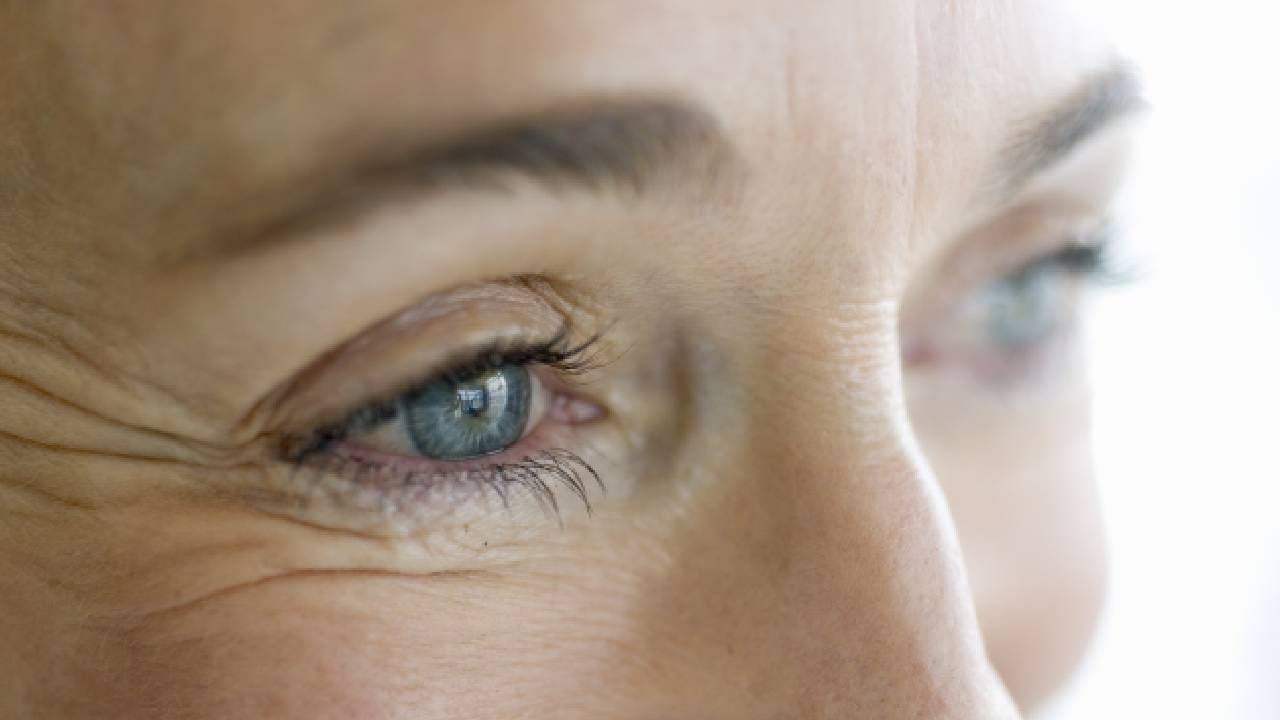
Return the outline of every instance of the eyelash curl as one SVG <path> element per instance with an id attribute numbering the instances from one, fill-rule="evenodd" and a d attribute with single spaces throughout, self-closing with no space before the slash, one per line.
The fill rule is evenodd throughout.
<path id="1" fill-rule="evenodd" d="M 1079 277 L 1098 287 L 1115 287 L 1130 284 L 1139 277 L 1135 267 L 1124 258 L 1118 249 L 1117 232 L 1113 224 L 1109 222 L 1092 231 L 1080 240 L 1069 244 L 1024 266 L 1023 271 L 1040 267 L 1057 269 Z"/>
<path id="2" fill-rule="evenodd" d="M 584 459 L 570 450 L 555 448 L 537 450 L 517 461 L 487 462 L 482 458 L 449 462 L 459 466 L 455 469 L 414 469 L 392 466 L 332 452 L 335 446 L 354 432 L 371 430 L 397 417 L 399 399 L 416 387 L 442 379 L 455 380 L 502 367 L 545 367 L 564 377 L 582 376 L 605 365 L 598 346 L 604 333 L 595 334 L 580 342 L 573 342 L 571 327 L 565 322 L 553 337 L 541 341 L 511 340 L 492 343 L 424 379 L 367 404 L 308 433 L 287 435 L 280 444 L 280 458 L 293 466 L 293 476 L 307 470 L 344 478 L 354 491 L 375 491 L 383 508 L 411 505 L 417 500 L 444 487 L 473 494 L 495 494 L 507 510 L 513 489 L 530 492 L 541 508 L 563 522 L 555 492 L 557 485 L 566 489 L 580 501 L 589 516 L 592 512 L 589 488 L 593 485 L 604 495 L 608 489 L 597 471 Z"/>

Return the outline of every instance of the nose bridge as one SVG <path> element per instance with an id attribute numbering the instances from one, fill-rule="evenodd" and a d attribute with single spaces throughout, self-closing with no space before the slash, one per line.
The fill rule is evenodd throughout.
<path id="1" fill-rule="evenodd" d="M 902 397 L 896 335 L 896 305 L 884 302 L 844 306 L 808 327 L 793 320 L 769 332 L 797 351 L 762 355 L 753 371 L 759 378 L 751 412 L 754 481 L 772 509 L 783 557 L 777 564 L 779 595 L 778 622 L 793 629 L 788 644 L 798 671 L 799 702 L 813 705 L 802 717 L 843 717 L 892 709 L 896 716 L 909 709 L 926 717 L 1010 717 L 1016 715 L 986 662 L 958 547 L 944 499 L 912 437 Z M 858 706 L 868 698 L 881 698 L 883 708 Z"/>

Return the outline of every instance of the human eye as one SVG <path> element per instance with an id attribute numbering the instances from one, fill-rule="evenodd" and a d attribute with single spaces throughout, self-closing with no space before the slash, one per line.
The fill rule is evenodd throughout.
<path id="1" fill-rule="evenodd" d="M 1065 330 L 1073 318 L 1080 292 L 1084 288 L 1112 282 L 1121 277 L 1114 266 L 1114 249 L 1112 241 L 1103 236 L 1095 236 L 1081 241 L 1074 241 L 1027 263 L 979 287 L 967 300 L 966 310 L 980 329 L 981 338 L 993 351 L 1011 355 L 1032 352 Z"/>
<path id="2" fill-rule="evenodd" d="M 924 363 L 962 367 L 982 380 L 998 384 L 1009 384 L 1046 375 L 1064 355 L 1077 334 L 1082 303 L 1090 290 L 1127 281 L 1130 275 L 1119 260 L 1114 225 L 1103 221 L 1085 232 L 1069 233 L 1029 258 L 1014 255 L 993 263 L 997 270 L 970 274 L 951 284 L 955 289 L 925 333 L 921 333 L 906 360 L 924 359 Z"/>
<path id="3" fill-rule="evenodd" d="M 329 419 L 302 423 L 300 427 L 280 434 L 275 451 L 277 462 L 291 469 L 278 488 L 310 519 L 320 516 L 392 532 L 416 532 L 448 520 L 462 520 L 495 511 L 523 512 L 531 506 L 558 519 L 568 497 L 590 513 L 593 496 L 605 493 L 605 481 L 576 447 L 585 444 L 578 430 L 606 420 L 605 408 L 585 393 L 585 378 L 603 364 L 600 354 L 602 334 L 584 335 L 566 321 L 550 331 L 547 323 L 508 318 L 503 322 L 477 321 L 475 310 L 454 311 L 470 329 L 451 333 L 449 328 L 430 333 L 439 344 L 465 339 L 447 351 L 435 351 L 424 369 L 411 370 L 408 382 L 392 383 L 387 391 L 367 391 L 376 381 L 346 382 L 357 389 L 356 399 L 320 414 Z M 310 395 L 326 397 L 326 387 L 338 392 L 341 380 L 311 382 Z M 352 369 L 349 362 L 330 378 L 369 373 Z M 412 368 L 416 363 L 401 361 L 389 364 Z M 435 324 L 449 325 L 449 318 L 435 318 Z"/>

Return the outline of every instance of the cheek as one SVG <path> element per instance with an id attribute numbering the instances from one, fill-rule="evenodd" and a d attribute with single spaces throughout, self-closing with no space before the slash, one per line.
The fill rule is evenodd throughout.
<path id="1" fill-rule="evenodd" d="M 157 619 L 130 632 L 123 642 L 128 663 L 117 679 L 115 717 L 417 718 L 606 717 L 612 712 L 606 707 L 573 707 L 573 703 L 600 702 L 599 687 L 610 687 L 610 700 L 636 693 L 622 707 L 644 708 L 643 683 L 627 672 L 629 639 L 638 633 L 615 608 L 603 609 L 597 589 L 576 591 L 570 581 L 530 577 L 516 582 L 470 577 L 327 576 L 322 574 L 284 578 L 203 603 L 174 617 Z"/>

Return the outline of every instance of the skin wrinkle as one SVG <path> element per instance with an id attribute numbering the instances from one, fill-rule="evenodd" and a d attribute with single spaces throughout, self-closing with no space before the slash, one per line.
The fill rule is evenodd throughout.
<path id="1" fill-rule="evenodd" d="M 148 437 L 161 440 L 165 445 L 172 447 L 177 442 L 182 442 L 188 449 L 196 447 L 193 441 L 146 427 L 128 425 L 108 416 L 99 414 L 93 410 L 67 401 L 62 397 L 35 385 L 22 378 L 0 375 L 0 383 L 19 388 L 22 392 L 33 395 L 52 403 L 65 406 L 65 408 L 88 417 L 107 426 L 112 427 L 131 435 Z M 65 445 L 60 442 L 44 442 L 12 432 L 0 431 L 4 435 L 28 444 L 50 449 L 56 449 L 74 453 L 98 455 L 120 459 L 171 461 L 178 460 L 174 455 L 162 455 L 148 456 L 137 454 L 138 450 L 131 450 L 127 452 L 113 452 L 100 448 Z"/>
<path id="2" fill-rule="evenodd" d="M 490 535 L 488 540 L 467 540 L 465 525 L 453 528 L 451 537 L 444 537 L 440 531 L 414 536 L 382 536 L 366 535 L 356 531 L 318 525 L 292 517 L 278 515 L 255 531 L 259 536 L 230 537 L 223 545 L 201 549 L 161 546 L 144 561 L 135 555 L 126 581 L 115 585 L 131 588 L 150 587 L 156 579 L 178 575 L 182 569 L 202 565 L 202 560 L 224 560 L 231 550 L 247 557 L 257 547 L 265 553 L 283 559 L 281 552 L 266 553 L 279 545 L 279 537 L 321 539 L 329 548 L 372 546 L 373 552 L 360 559 L 347 555 L 354 565 L 327 567 L 324 572 L 376 573 L 378 565 L 396 557 L 394 574 L 415 577 L 445 576 L 467 573 L 499 577 L 499 573 L 518 570 L 518 561 L 532 558 L 529 552 L 519 552 L 520 540 L 514 537 L 506 540 Z M 132 605 L 144 613 L 130 612 L 120 622 L 136 622 L 127 618 L 147 617 L 175 606 L 199 605 L 204 597 L 224 594 L 217 580 L 202 581 L 182 588 L 182 599 L 166 602 L 156 607 L 144 606 L 141 599 L 149 593 L 130 590 L 130 594 L 111 599 L 99 614 L 108 618 Z M 146 511 L 141 506 L 121 507 L 114 517 L 96 516 L 91 519 L 112 527 L 130 527 L 129 519 Z M 260 580 L 292 574 L 297 569 L 280 565 L 281 559 L 268 561 L 259 578 L 246 586 L 255 584 Z M 122 568 L 126 565 L 106 557 L 93 562 L 93 567 Z M 273 527 L 276 520 L 284 520 L 297 531 L 281 536 L 282 527 Z M 84 588 L 103 583 L 101 577 L 91 576 L 82 581 Z M 223 512 L 244 513 L 239 505 L 227 503 Z M 573 537 L 562 530 L 560 545 L 567 546 Z M 332 565 L 335 561 L 322 553 L 323 564 Z M 171 510 L 180 511 L 183 506 L 173 503 Z M 461 570 L 464 564 L 472 564 L 475 569 Z M 147 528 L 138 528 L 137 533 L 146 534 Z M 108 598 L 98 598 L 100 606 Z"/>
<path id="3" fill-rule="evenodd" d="M 73 448 L 54 444 L 47 445 L 22 437 L 0 433 L 0 437 L 7 437 L 28 448 L 55 452 L 70 457 L 90 458 L 106 462 L 131 464 L 140 467 L 162 468 L 174 471 L 173 475 L 178 476 L 182 470 L 188 470 L 195 466 L 188 462 L 168 457 L 151 457 L 129 454 L 118 454 L 93 450 Z M 233 473 L 258 467 L 261 463 L 257 460 L 222 463 L 212 462 L 207 464 L 216 470 Z M 17 461 L 12 465 L 18 467 Z"/>
<path id="4" fill-rule="evenodd" d="M 478 662 L 463 658 L 461 667 L 456 666 L 447 674 L 463 678 L 482 676 L 488 672 Z M 535 672 L 546 665 L 535 656 L 522 655 L 524 656 L 514 656 L 505 664 L 509 667 L 526 663 L 531 671 Z M 591 629 L 595 623 L 591 620 L 596 616 L 593 612 L 573 618 L 574 623 L 581 634 L 588 637 L 594 635 Z M 256 594 L 260 595 L 263 591 L 270 592 L 272 588 L 279 588 L 279 586 L 273 585 L 259 588 L 252 593 L 245 593 L 235 596 L 223 598 L 221 604 L 226 605 L 241 601 Z M 517 584 L 530 588 L 555 579 L 556 575 L 542 579 L 525 573 Z M 614 595 L 601 594 L 601 599 L 612 597 L 617 598 L 616 589 L 621 585 L 616 578 L 597 578 L 593 580 L 602 583 L 607 580 L 610 587 L 614 589 Z M 617 659 L 609 659 L 610 664 L 617 667 L 632 663 L 625 658 L 633 657 L 632 653 L 618 653 Z M 140 636 L 155 637 L 155 627 L 139 631 Z M 302 578 L 302 580 L 309 583 L 328 579 L 324 576 Z M 433 586 L 414 582 L 413 587 L 425 592 Z M 367 608 L 357 611 L 368 619 L 373 619 Z M 536 615 L 541 609 L 531 606 L 526 608 L 530 614 Z M 612 621 L 606 620 L 601 627 L 612 630 Z M 387 682 L 388 678 L 378 677 L 376 683 Z M 540 627 L 538 623 L 530 623 L 530 630 Z M 350 646 L 353 651 L 359 652 L 361 648 L 357 646 Z M 330 623 L 334 627 L 343 627 L 342 623 Z M 480 607 L 479 612 L 488 612 L 488 608 Z M 477 663 L 477 667 L 469 667 L 473 662 Z M 600 635 L 605 636 L 612 633 L 606 632 Z M 346 612 L 338 608 L 334 608 L 339 612 Z M 587 708 L 595 704 L 588 702 Z M 334 611 L 326 609 L 326 613 Z M 557 703 L 563 708 L 563 703 Z"/>
<path id="5" fill-rule="evenodd" d="M 0 340 L 11 337 L 28 349 L 27 357 L 40 353 L 40 362 L 24 361 L 21 366 L 26 371 L 22 377 L 0 370 L 0 382 L 12 382 L 53 401 L 67 406 L 125 430 L 158 439 L 170 445 L 183 440 L 176 432 L 153 425 L 123 422 L 104 408 L 95 408 L 73 398 L 85 398 L 99 393 L 87 393 L 82 388 L 93 387 L 97 392 L 108 388 L 116 393 L 115 404 L 146 403 L 154 397 L 151 392 L 160 391 L 166 401 L 179 398 L 175 392 L 154 384 L 148 384 L 138 378 L 93 357 L 88 351 L 79 349 L 71 337 L 80 336 L 88 345 L 93 336 L 82 321 L 73 315 L 27 292 L 8 307 L 29 309 L 24 315 L 0 323 Z M 70 326 L 75 332 L 32 332 L 31 328 L 50 325 L 52 317 L 53 324 Z M 67 378 L 76 375 L 77 387 L 64 392 L 59 386 L 65 384 Z M 6 350 L 0 356 L 23 357 L 23 353 Z M 37 376 L 59 378 L 42 381 Z"/>
<path id="6" fill-rule="evenodd" d="M 391 578 L 416 582 L 429 582 L 449 579 L 470 580 L 490 575 L 492 571 L 482 570 L 459 571 L 443 570 L 421 574 L 373 569 L 349 568 L 326 568 L 322 569 L 298 569 L 283 571 L 221 588 L 199 597 L 176 604 L 148 610 L 145 614 L 132 620 L 132 627 L 136 628 L 168 618 L 199 610 L 206 604 L 220 601 L 230 596 L 260 588 L 270 584 L 307 578 L 326 577 L 333 578 L 368 577 Z"/>
<path id="7" fill-rule="evenodd" d="M 61 508 L 80 511 L 96 509 L 98 505 L 93 502 L 78 499 L 73 496 L 58 493 L 42 487 L 36 482 L 19 480 L 15 478 L 6 477 L 5 481 L 0 484 L 0 492 L 32 496 Z M 0 512 L 11 518 L 20 512 L 11 507 L 5 507 Z"/>
<path id="8" fill-rule="evenodd" d="M 108 373 L 104 372 L 104 368 L 96 364 L 85 354 L 75 349 L 73 345 L 47 335 L 37 335 L 23 329 L 16 323 L 11 325 L 7 326 L 0 326 L 0 339 L 11 339 L 15 342 L 23 345 L 25 349 L 33 353 L 39 353 L 47 346 L 51 345 L 58 351 L 68 356 L 107 382 L 111 381 Z M 27 384 L 34 386 L 38 384 L 34 381 L 28 380 Z"/>
<path id="9" fill-rule="evenodd" d="M 171 551 L 172 557 L 149 558 L 145 566 L 132 567 L 130 560 L 105 554 L 93 554 L 79 560 L 69 561 L 77 582 L 60 585 L 59 592 L 73 598 L 81 609 L 76 623 L 84 629 L 112 634 L 142 627 L 159 618 L 176 613 L 181 608 L 198 606 L 207 599 L 232 593 L 238 586 L 210 586 L 208 582 L 185 589 L 181 596 L 168 599 L 170 592 L 161 592 L 162 583 L 156 581 L 167 576 L 182 576 L 178 571 L 196 564 L 210 565 L 212 560 L 224 560 L 230 553 L 245 557 L 263 554 L 273 548 L 274 537 L 233 538 L 222 545 L 192 550 Z M 288 574 L 286 569 L 264 569 L 261 577 L 241 583 L 245 588 L 269 580 L 281 573 Z M 107 584 L 129 589 L 110 596 L 94 593 L 92 589 Z M 335 575 L 348 570 L 355 575 L 367 572 L 356 568 L 313 569 L 315 573 L 330 572 Z M 139 555 L 146 556 L 145 546 L 139 543 Z M 143 597 L 149 598 L 146 603 L 138 601 Z"/>

